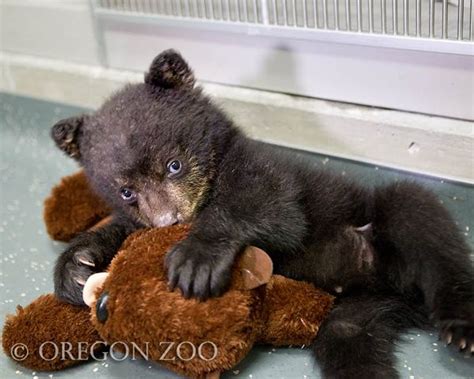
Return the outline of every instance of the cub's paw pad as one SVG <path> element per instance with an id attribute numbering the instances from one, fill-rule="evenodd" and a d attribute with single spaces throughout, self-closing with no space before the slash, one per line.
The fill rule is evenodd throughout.
<path id="1" fill-rule="evenodd" d="M 472 355 L 474 354 L 474 324 L 464 320 L 452 319 L 454 320 L 444 320 L 440 322 L 440 333 L 439 337 L 441 341 L 442 341 L 448 345 L 451 345 L 458 349 L 462 352 Z"/>

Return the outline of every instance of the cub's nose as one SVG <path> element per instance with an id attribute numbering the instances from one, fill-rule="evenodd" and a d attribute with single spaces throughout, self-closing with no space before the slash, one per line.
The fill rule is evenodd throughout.
<path id="1" fill-rule="evenodd" d="M 153 226 L 156 227 L 163 227 L 173 225 L 179 222 L 178 221 L 177 215 L 171 212 L 165 212 L 167 213 L 160 214 L 154 217 L 153 222 Z"/>

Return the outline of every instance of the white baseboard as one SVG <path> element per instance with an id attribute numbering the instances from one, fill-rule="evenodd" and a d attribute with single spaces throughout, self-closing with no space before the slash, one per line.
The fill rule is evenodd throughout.
<path id="1" fill-rule="evenodd" d="M 474 123 L 466 121 L 320 100 L 244 88 L 205 83 L 201 83 L 207 93 L 213 96 L 216 100 L 249 135 L 259 140 L 290 147 L 434 176 L 474 184 Z M 7 53 L 0 53 L 2 72 L 0 79 L 0 91 L 91 108 L 97 108 L 106 97 L 126 82 L 142 81 L 143 73 L 110 69 Z"/>

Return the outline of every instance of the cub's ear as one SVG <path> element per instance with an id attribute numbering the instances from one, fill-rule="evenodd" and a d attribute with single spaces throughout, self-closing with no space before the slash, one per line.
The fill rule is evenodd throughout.
<path id="1" fill-rule="evenodd" d="M 177 51 L 171 49 L 162 52 L 152 62 L 148 73 L 145 74 L 145 83 L 155 86 L 165 88 L 179 88 L 192 89 L 195 83 L 195 78 L 193 73 L 186 62 Z"/>
<path id="2" fill-rule="evenodd" d="M 82 116 L 73 117 L 61 120 L 53 126 L 51 131 L 51 135 L 57 146 L 73 159 L 80 160 L 80 155 L 79 142 L 82 136 L 82 128 L 85 120 L 87 116 L 81 115 Z"/>

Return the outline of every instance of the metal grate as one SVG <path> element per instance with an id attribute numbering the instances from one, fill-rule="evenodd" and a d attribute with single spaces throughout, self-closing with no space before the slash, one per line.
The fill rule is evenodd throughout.
<path id="1" fill-rule="evenodd" d="M 474 36 L 473 23 L 473 0 L 305 0 L 97 0 L 93 6 L 98 10 L 141 15 L 156 15 L 168 17 L 199 20 L 209 22 L 256 25 L 298 30 L 322 30 L 355 33 L 412 37 L 415 38 L 472 41 Z"/>

